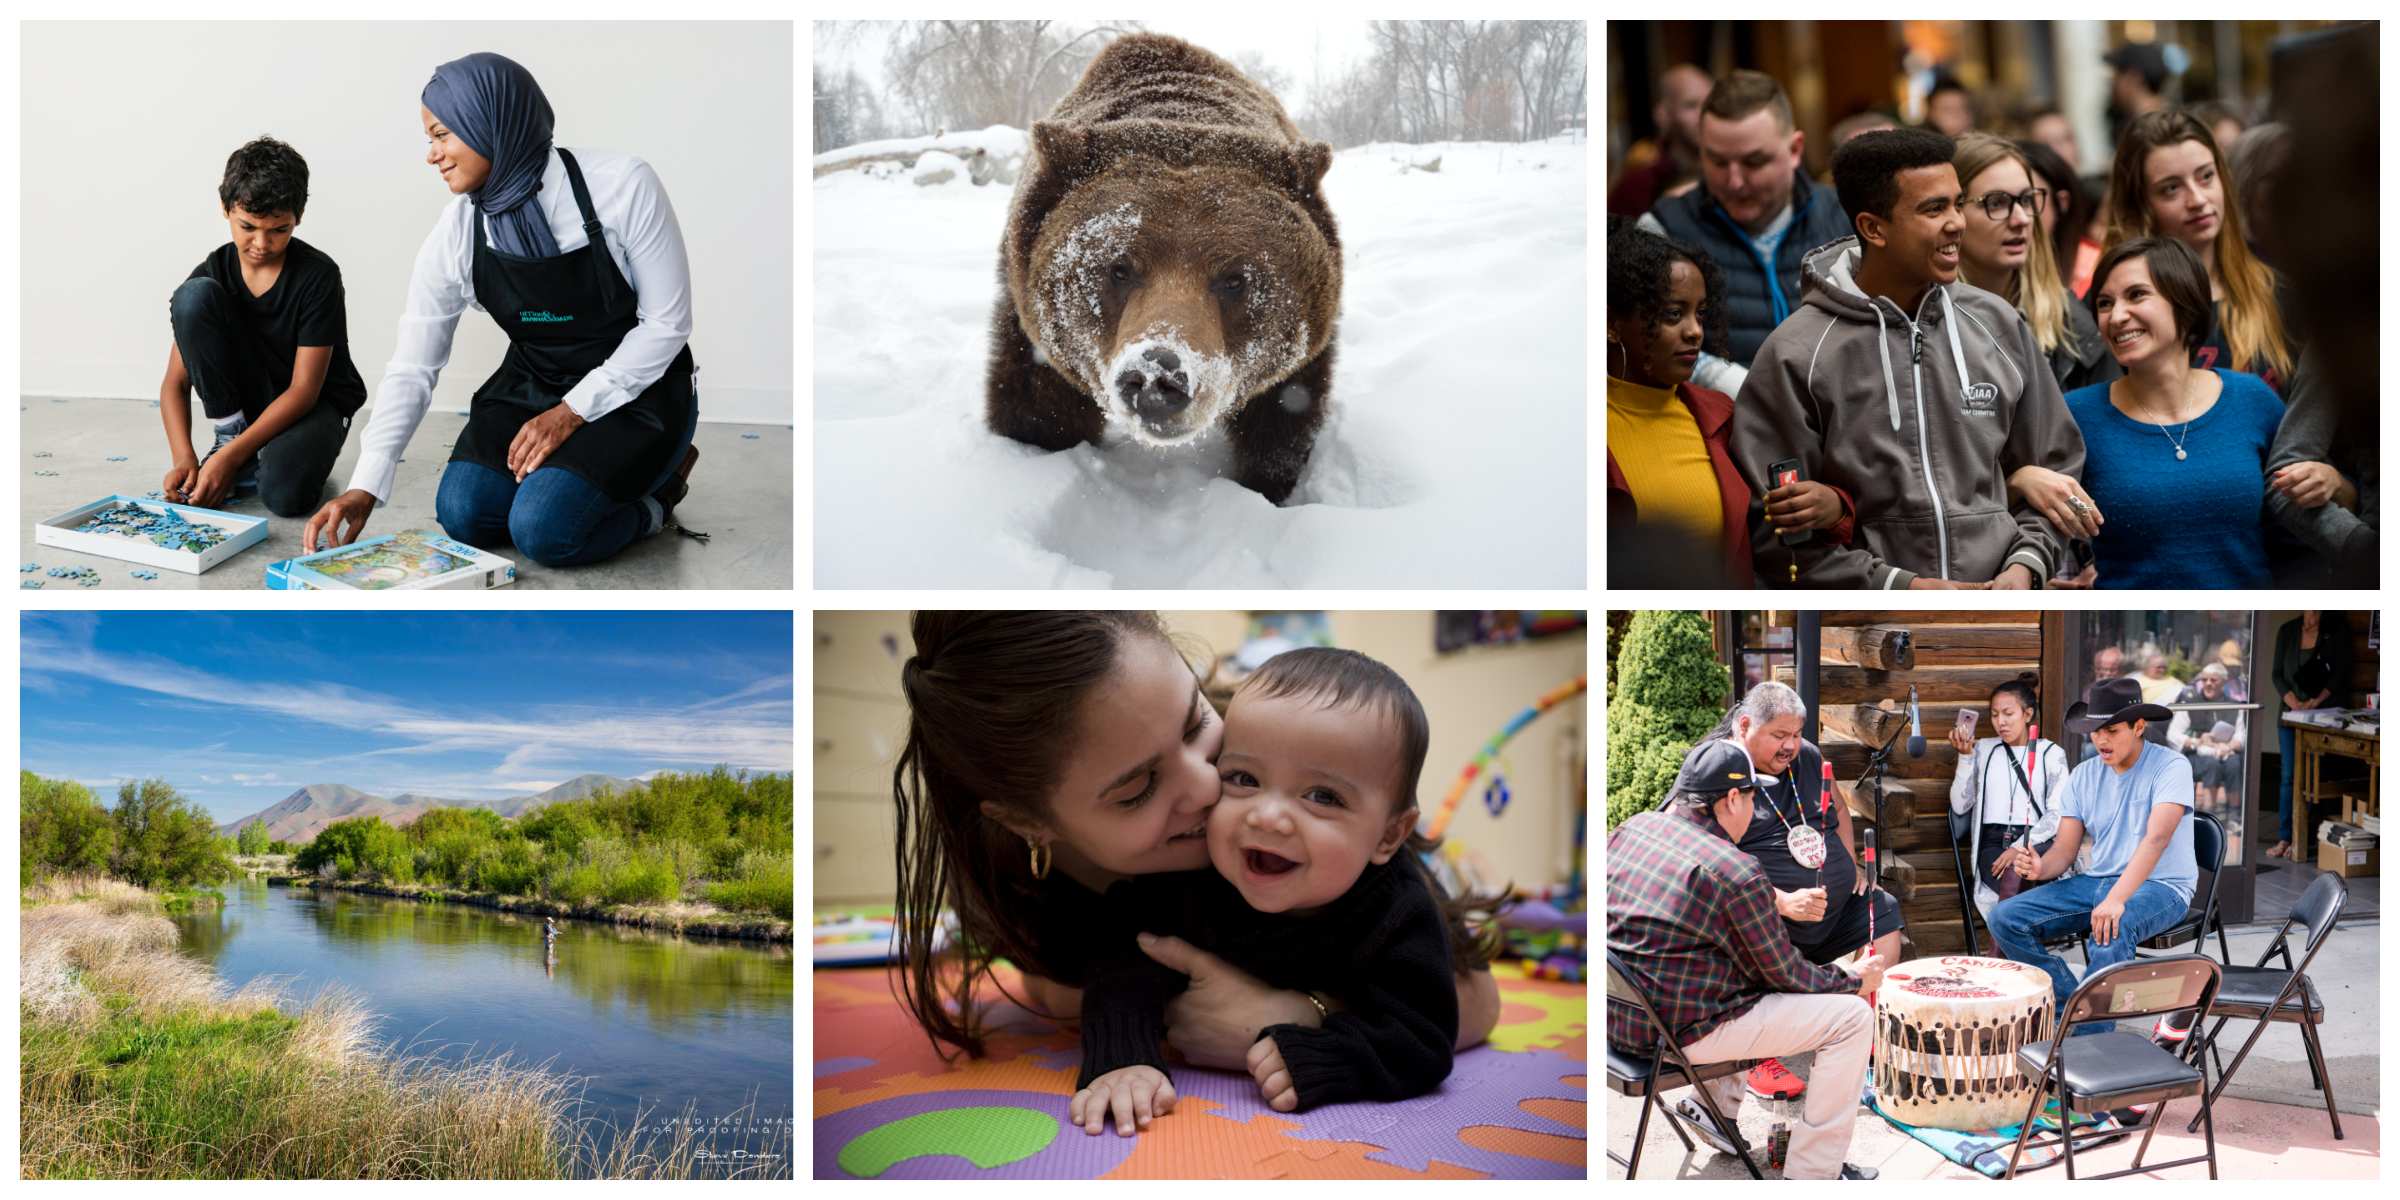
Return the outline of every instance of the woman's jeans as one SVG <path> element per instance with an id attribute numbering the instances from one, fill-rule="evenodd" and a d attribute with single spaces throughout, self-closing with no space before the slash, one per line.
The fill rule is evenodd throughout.
<path id="1" fill-rule="evenodd" d="M 1991 912 L 1987 926 L 2008 959 L 2043 968 L 2052 978 L 2055 1001 L 2061 1013 L 2078 982 L 2063 958 L 2043 946 L 2044 940 L 2091 932 L 2091 912 L 2117 883 L 2118 877 L 2076 876 L 2053 881 L 2000 902 Z M 2173 926 L 2188 910 L 2189 902 L 2159 881 L 2145 881 L 2126 902 L 2117 937 L 2111 943 L 2090 942 L 2088 972 L 2133 959 L 2136 945 Z M 2115 1024 L 2097 1022 L 2078 1027 L 2075 1036 L 2110 1032 Z"/>
<path id="2" fill-rule="evenodd" d="M 613 557 L 638 538 L 655 531 L 664 516 L 655 499 L 645 496 L 629 502 L 617 502 L 582 477 L 557 466 L 538 468 L 520 483 L 511 474 L 468 461 L 455 459 L 446 466 L 436 495 L 437 520 L 451 538 L 472 545 L 489 548 L 511 540 L 524 556 L 545 567 L 562 567 L 594 563 Z"/>
<path id="3" fill-rule="evenodd" d="M 2292 841 L 2292 821 L 2296 756 L 2296 732 L 2294 728 L 2278 721 L 2278 734 L 2280 788 L 2279 811 L 2279 841 L 2288 843 Z"/>

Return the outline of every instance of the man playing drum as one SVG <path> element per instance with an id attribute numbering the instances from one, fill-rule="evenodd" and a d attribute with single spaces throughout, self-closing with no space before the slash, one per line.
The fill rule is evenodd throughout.
<path id="1" fill-rule="evenodd" d="M 1859 952 L 1869 941 L 1871 904 L 1874 952 L 1888 965 L 1898 959 L 1903 918 L 1896 899 L 1880 889 L 1868 894 L 1869 878 L 1856 869 L 1857 840 L 1847 806 L 1837 799 L 1825 802 L 1821 751 L 1800 735 L 1806 708 L 1797 691 L 1782 683 L 1770 681 L 1753 686 L 1711 735 L 1741 745 L 1756 768 L 1758 788 L 1755 819 L 1735 839 L 1738 849 L 1756 859 L 1774 889 L 1775 906 L 1791 944 L 1813 964 L 1830 964 Z M 1748 1088 L 1761 1098 L 1790 1100 L 1803 1095 L 1806 1083 L 1773 1058 L 1748 1072 Z"/>
<path id="2" fill-rule="evenodd" d="M 2144 701 L 2139 681 L 2120 677 L 2095 684 L 2089 700 L 2072 705 L 2065 720 L 2070 732 L 2088 735 L 2097 753 L 2073 768 L 2060 801 L 2059 834 L 2045 855 L 2020 845 L 2012 850 L 2018 871 L 2028 879 L 2049 880 L 2064 872 L 2088 836 L 2092 847 L 2085 874 L 2017 894 L 1992 908 L 1989 930 L 2007 958 L 2043 968 L 2051 977 L 2055 1000 L 2061 1011 L 2078 982 L 2063 958 L 2044 947 L 2044 940 L 2089 933 L 2089 971 L 2132 959 L 2136 945 L 2174 925 L 2185 913 L 2198 878 L 2192 835 L 2193 772 L 2188 759 L 2146 738 L 2150 722 L 2170 719 L 2170 709 Z M 2075 1035 L 2109 1032 L 2114 1025 L 2096 1022 L 2076 1028 Z"/>
<path id="3" fill-rule="evenodd" d="M 1810 962 L 1787 939 L 1766 870 L 1737 846 L 1760 819 L 1750 756 L 1736 743 L 1709 740 L 1686 756 L 1667 810 L 1636 814 L 1611 834 L 1607 858 L 1607 942 L 1655 1005 L 1673 1037 L 1695 1065 L 1814 1051 L 1817 1087 L 1810 1089 L 1789 1145 L 1784 1178 L 1872 1179 L 1875 1170 L 1844 1163 L 1873 1041 L 1873 1010 L 1859 999 L 1879 986 L 1888 959 L 1869 954 L 1850 971 Z M 1629 1053 L 1648 1054 L 1651 1040 L 1638 1008 L 1613 996 L 1607 1001 L 1610 1043 Z M 1687 1097 L 1675 1111 L 1722 1152 L 1732 1152 L 1731 1139 L 1702 1106 Z M 1743 1087 L 1731 1075 L 1705 1083 L 1718 1110 L 1735 1119 Z"/>

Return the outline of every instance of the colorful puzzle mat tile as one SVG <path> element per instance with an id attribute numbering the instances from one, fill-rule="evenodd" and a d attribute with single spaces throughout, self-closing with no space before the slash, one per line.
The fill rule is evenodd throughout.
<path id="1" fill-rule="evenodd" d="M 1061 1178 L 1279 1178 L 1364 1179 L 1587 1178 L 1586 992 L 1584 985 L 1524 978 L 1506 963 L 1497 969 L 1504 1008 L 1489 1044 L 1462 1054 L 1438 1093 L 1404 1102 L 1339 1104 L 1288 1115 L 1267 1109 L 1247 1075 L 1177 1065 L 1170 1073 L 1179 1098 L 1176 1110 L 1136 1136 L 1088 1135 L 1066 1122 L 1080 1055 L 1075 1034 L 1000 997 L 989 1001 L 987 1057 L 946 1066 L 897 1001 L 894 981 L 881 967 L 815 970 L 814 1171 L 817 1178 L 954 1179 Z M 1004 966 L 997 973 L 1012 992 L 1017 976 Z"/>

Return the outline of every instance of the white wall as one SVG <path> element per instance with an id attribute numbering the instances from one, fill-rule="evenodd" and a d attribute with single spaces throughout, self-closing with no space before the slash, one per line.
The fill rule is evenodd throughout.
<path id="1" fill-rule="evenodd" d="M 310 163 L 310 201 L 297 235 L 332 255 L 344 272 L 352 353 L 371 394 L 383 376 L 414 256 L 450 194 L 424 162 L 418 98 L 435 65 L 474 51 L 495 51 L 523 63 L 541 83 L 557 116 L 558 142 L 635 154 L 654 166 L 673 202 L 691 260 L 702 419 L 791 424 L 793 411 L 793 35 L 790 23 L 239 22 L 26 23 L 22 27 L 22 394 L 154 398 L 170 346 L 165 304 L 174 286 L 229 233 L 215 196 L 227 154 L 261 133 L 290 142 Z M 469 310 L 436 395 L 436 407 L 463 412 L 473 390 L 498 364 L 506 342 L 487 315 Z"/>

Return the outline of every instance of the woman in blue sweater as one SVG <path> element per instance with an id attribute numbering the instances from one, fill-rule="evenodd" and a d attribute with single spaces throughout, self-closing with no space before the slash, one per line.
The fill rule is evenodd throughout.
<path id="1" fill-rule="evenodd" d="M 2105 517 L 2092 544 L 2097 588 L 2265 588 L 2273 583 L 2266 560 L 2266 460 L 2283 404 L 2257 375 L 2191 366 L 2191 352 L 2208 334 L 2208 270 L 2193 252 L 2173 238 L 2135 238 L 2102 253 L 2088 302 L 2125 379 L 2068 392 L 2065 405 L 2083 431 L 2083 487 Z"/>
<path id="2" fill-rule="evenodd" d="M 2104 341 L 2127 374 L 2114 382 L 2077 389 L 2064 397 L 2087 446 L 2082 485 L 2105 518 L 2094 540 L 2094 586 L 2106 588 L 2261 588 L 2272 586 L 2263 536 L 2267 457 L 2282 414 L 2282 402 L 2258 376 L 2234 371 L 2193 367 L 2192 352 L 2210 332 L 2210 291 L 2205 267 L 2187 246 L 2171 239 L 2144 237 L 2109 248 L 2098 264 L 2088 300 Z"/>

